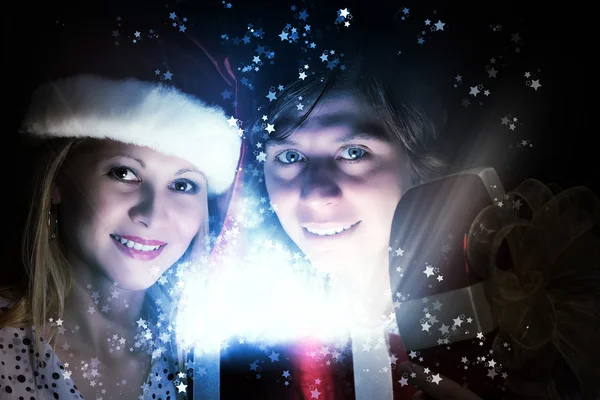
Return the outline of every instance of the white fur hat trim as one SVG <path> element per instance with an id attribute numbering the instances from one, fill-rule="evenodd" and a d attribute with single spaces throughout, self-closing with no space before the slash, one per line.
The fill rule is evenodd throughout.
<path id="1" fill-rule="evenodd" d="M 87 137 L 112 140 L 151 148 L 162 153 L 187 160 L 203 172 L 208 181 L 208 193 L 212 195 L 224 193 L 233 182 L 240 154 L 241 139 L 236 126 L 231 126 L 221 107 L 211 106 L 173 87 L 134 79 L 116 80 L 90 75 L 79 75 L 46 84 L 36 90 L 22 126 L 22 132 L 44 137 Z"/>

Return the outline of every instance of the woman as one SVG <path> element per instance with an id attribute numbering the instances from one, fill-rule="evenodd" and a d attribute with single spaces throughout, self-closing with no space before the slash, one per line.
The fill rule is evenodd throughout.
<path id="1" fill-rule="evenodd" d="M 208 200 L 227 192 L 235 176 L 241 141 L 237 126 L 232 126 L 222 108 L 215 105 L 208 85 L 200 79 L 194 82 L 203 89 L 183 91 L 173 86 L 121 70 L 117 73 L 98 62 L 100 54 L 94 53 L 90 64 L 67 62 L 68 66 L 35 92 L 21 131 L 42 149 L 37 165 L 37 179 L 26 229 L 23 254 L 26 283 L 0 291 L 3 306 L 0 316 L 0 391 L 2 398 L 62 398 L 73 397 L 114 399 L 131 398 L 173 398 L 186 391 L 187 369 L 179 364 L 173 346 L 173 327 L 169 318 L 174 309 L 179 271 L 205 251 L 208 228 Z M 128 65 L 145 72 L 147 58 L 134 58 L 130 48 L 117 55 L 113 46 L 106 54 L 105 64 L 118 57 L 118 66 Z M 226 87 L 230 84 L 210 60 L 206 60 L 204 72 L 215 85 Z M 170 59 L 173 75 L 185 76 L 174 59 Z M 74 48 L 65 48 L 67 55 Z"/>

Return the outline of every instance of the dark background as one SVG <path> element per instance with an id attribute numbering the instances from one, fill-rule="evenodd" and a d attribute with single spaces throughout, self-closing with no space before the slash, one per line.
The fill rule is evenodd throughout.
<path id="1" fill-rule="evenodd" d="M 299 61 L 306 61 L 311 54 L 302 52 L 299 46 L 280 41 L 277 36 L 287 23 L 300 24 L 289 7 L 295 4 L 298 10 L 306 9 L 310 15 L 306 22 L 312 26 L 313 39 L 322 49 L 326 42 L 332 48 L 353 48 L 352 35 L 378 37 L 393 52 L 406 59 L 423 61 L 423 73 L 430 73 L 444 99 L 449 118 L 445 138 L 448 156 L 459 166 L 494 165 L 509 190 L 526 177 L 534 177 L 546 183 L 554 182 L 564 188 L 576 185 L 587 185 L 600 194 L 600 169 L 597 164 L 597 130 L 590 127 L 587 103 L 593 96 L 589 85 L 593 72 L 583 56 L 591 50 L 591 39 L 584 33 L 583 10 L 574 2 L 552 5 L 548 2 L 496 1 L 408 1 L 400 3 L 385 1 L 313 1 L 231 1 L 232 9 L 226 9 L 220 0 L 172 2 L 125 0 L 118 2 L 92 0 L 75 3 L 57 1 L 38 4 L 20 2 L 4 12 L 3 79 L 4 128 L 2 141 L 3 201 L 2 225 L 3 255 L 1 269 L 10 269 L 17 262 L 22 224 L 29 206 L 28 190 L 31 160 L 27 149 L 18 143 L 18 127 L 31 92 L 43 78 L 37 63 L 61 47 L 59 35 L 63 25 L 82 18 L 113 20 L 119 15 L 155 18 L 166 21 L 170 10 L 189 18 L 188 32 L 202 39 L 209 47 L 232 53 L 235 67 L 243 61 L 247 65 L 258 43 L 268 44 L 277 54 L 274 65 L 263 64 L 261 73 L 249 75 L 255 87 L 253 92 L 243 86 L 240 99 L 255 106 L 263 101 L 270 87 L 297 78 Z M 265 30 L 265 40 L 254 39 L 248 46 L 221 43 L 219 36 L 224 33 L 243 38 L 248 22 Z M 440 18 L 446 25 L 443 32 L 426 32 L 424 45 L 417 45 L 417 35 L 427 17 L 434 23 Z M 350 28 L 340 28 L 333 23 L 337 10 L 348 7 L 353 16 Z M 480 83 L 492 91 L 490 96 L 468 96 L 469 87 Z M 544 85 L 537 91 L 525 85 L 525 71 L 529 71 Z M 492 57 L 497 59 L 498 80 L 489 79 L 485 69 Z M 519 119 L 514 132 L 499 122 L 507 113 Z M 453 86 L 453 77 L 462 74 L 464 82 L 457 90 Z M 409 17 L 404 21 L 398 19 L 404 6 L 410 9 Z M 515 146 L 522 140 L 529 140 L 535 147 L 523 148 Z M 511 42 L 511 35 L 518 32 L 522 39 L 519 43 Z M 469 98 L 471 105 L 466 108 L 461 105 L 463 98 Z M 106 24 L 107 33 L 116 27 L 113 22 Z"/>

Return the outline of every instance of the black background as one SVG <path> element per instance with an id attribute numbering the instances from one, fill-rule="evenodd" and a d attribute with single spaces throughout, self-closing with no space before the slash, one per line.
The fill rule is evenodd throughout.
<path id="1" fill-rule="evenodd" d="M 10 269 L 18 259 L 14 254 L 20 243 L 21 227 L 28 207 L 29 161 L 27 151 L 17 143 L 18 127 L 31 91 L 40 83 L 37 63 L 61 44 L 56 35 L 61 26 L 80 16 L 113 18 L 123 14 L 152 14 L 158 12 L 165 21 L 168 11 L 185 9 L 190 20 L 189 30 L 217 47 L 220 33 L 244 35 L 244 24 L 252 23 L 263 28 L 278 55 L 275 66 L 264 66 L 265 74 L 255 80 L 255 92 L 241 92 L 248 98 L 255 96 L 262 102 L 270 85 L 282 83 L 297 77 L 298 55 L 285 56 L 287 46 L 275 40 L 287 22 L 297 23 L 289 6 L 308 10 L 315 35 L 330 43 L 342 40 L 346 46 L 350 38 L 333 25 L 336 10 L 348 7 L 353 16 L 351 28 L 354 34 L 379 35 L 392 51 L 402 50 L 400 57 L 413 57 L 433 64 L 449 114 L 449 132 L 445 137 L 451 157 L 461 165 L 488 164 L 497 168 L 508 189 L 525 178 L 534 177 L 547 183 L 554 182 L 564 188 L 576 185 L 587 185 L 600 194 L 600 168 L 598 164 L 597 129 L 591 128 L 588 103 L 595 97 L 589 84 L 595 77 L 586 56 L 593 48 L 585 26 L 585 9 L 572 2 L 566 3 L 507 1 L 460 1 L 456 2 L 426 1 L 387 2 L 317 1 L 311 3 L 280 1 L 231 1 L 233 7 L 226 10 L 220 0 L 174 3 L 128 0 L 117 2 L 95 0 L 75 3 L 54 1 L 37 4 L 21 2 L 4 11 L 3 80 L 4 125 L 2 143 L 2 218 L 3 254 L 2 269 Z M 416 36 L 425 18 L 447 22 L 444 32 L 427 33 L 426 43 L 420 47 L 416 45 Z M 485 68 L 490 58 L 500 56 L 508 64 L 500 70 L 498 81 L 488 80 Z M 468 96 L 468 83 L 482 83 L 493 92 L 489 98 Z M 537 92 L 525 86 L 524 71 L 537 74 L 543 86 Z M 509 113 L 520 119 L 515 132 L 500 124 L 500 118 Z M 257 47 L 255 42 L 249 46 L 226 46 L 227 51 L 239 51 L 238 58 L 246 57 Z M 405 21 L 394 20 L 393 15 L 405 7 L 410 8 L 410 17 Z M 456 74 L 463 75 L 465 82 L 460 89 L 453 89 L 451 81 Z M 533 148 L 507 148 L 523 139 L 528 139 L 534 144 Z M 516 44 L 510 41 L 511 34 L 519 32 L 521 53 L 515 53 Z M 471 105 L 467 108 L 461 107 L 461 99 L 470 97 Z M 502 30 L 495 32 L 489 27 L 502 24 Z M 109 24 L 106 31 L 115 28 Z"/>

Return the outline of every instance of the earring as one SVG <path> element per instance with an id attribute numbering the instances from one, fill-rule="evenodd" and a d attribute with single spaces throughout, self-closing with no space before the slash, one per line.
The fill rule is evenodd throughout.
<path id="1" fill-rule="evenodd" d="M 56 238 L 58 229 L 58 223 L 57 212 L 56 207 L 52 204 L 51 209 L 48 213 L 48 225 L 50 229 L 50 239 L 53 240 Z"/>

